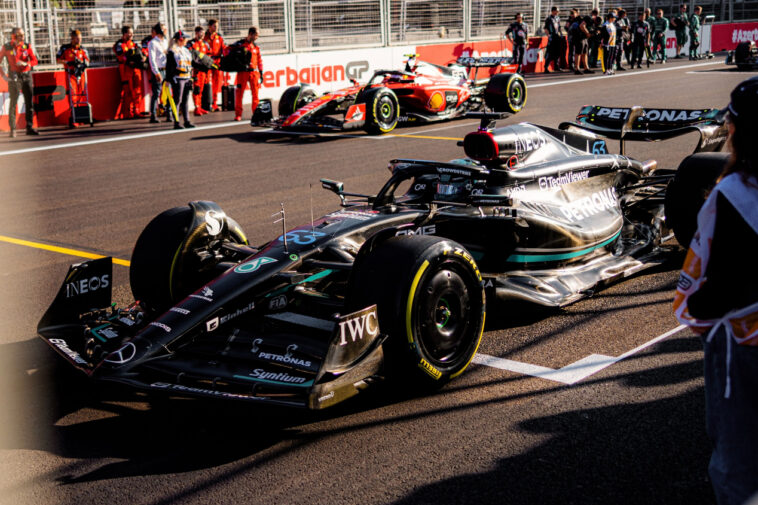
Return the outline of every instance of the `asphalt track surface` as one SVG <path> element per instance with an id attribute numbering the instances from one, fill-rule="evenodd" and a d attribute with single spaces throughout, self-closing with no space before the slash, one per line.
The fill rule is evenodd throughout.
<path id="1" fill-rule="evenodd" d="M 200 129 L 162 135 L 171 125 L 148 126 L 145 121 L 111 122 L 77 130 L 47 130 L 39 138 L 0 139 L 0 272 L 3 314 L 0 330 L 0 502 L 11 504 L 167 504 L 171 503 L 362 504 L 713 503 L 707 472 L 709 445 L 705 433 L 700 340 L 688 330 L 678 331 L 670 305 L 682 255 L 677 253 L 666 263 L 557 312 L 499 305 L 489 308 L 487 328 L 477 361 L 465 374 L 434 394 L 419 397 L 381 388 L 324 412 L 313 412 L 188 399 L 157 400 L 126 390 L 92 385 L 70 372 L 35 334 L 36 324 L 56 292 L 68 265 L 83 251 L 127 260 L 141 228 L 160 211 L 197 199 L 215 200 L 244 227 L 253 242 L 265 242 L 280 230 L 271 217 L 283 201 L 292 227 L 337 207 L 337 198 L 319 188 L 320 176 L 343 181 L 348 192 L 373 192 L 387 179 L 387 160 L 400 157 L 445 160 L 463 156 L 455 142 L 477 124 L 468 120 L 396 130 L 394 136 L 284 136 L 253 132 L 247 123 L 229 124 L 229 112 L 197 120 Z M 667 65 L 606 78 L 576 78 L 572 75 L 528 77 L 528 105 L 521 114 L 504 122 L 527 121 L 551 125 L 571 119 L 583 104 L 682 108 L 723 107 L 733 86 L 751 74 L 730 71 L 712 60 L 701 66 L 672 61 Z M 631 154 L 673 168 L 695 143 L 693 137 L 632 147 Z M 126 266 L 114 265 L 116 300 L 129 299 Z"/>

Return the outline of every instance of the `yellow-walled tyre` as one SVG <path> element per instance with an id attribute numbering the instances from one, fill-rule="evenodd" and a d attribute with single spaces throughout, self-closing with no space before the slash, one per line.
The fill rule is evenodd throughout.
<path id="1" fill-rule="evenodd" d="M 495 74 L 488 83 L 484 93 L 485 97 L 485 103 L 488 107 L 497 112 L 507 112 L 513 114 L 520 112 L 526 104 L 527 98 L 527 88 L 523 77 L 518 74 L 513 74 L 503 73 L 501 74 Z"/>
<path id="2" fill-rule="evenodd" d="M 355 103 L 365 103 L 366 107 L 365 130 L 371 134 L 384 134 L 390 132 L 396 127 L 399 117 L 399 102 L 397 97 L 393 91 L 384 87 L 379 87 L 375 88 L 371 88 L 360 93 Z"/>

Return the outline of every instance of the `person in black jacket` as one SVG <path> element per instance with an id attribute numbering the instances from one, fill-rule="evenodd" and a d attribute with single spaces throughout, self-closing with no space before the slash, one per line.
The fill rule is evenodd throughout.
<path id="1" fill-rule="evenodd" d="M 523 21 L 523 17 L 521 13 L 517 13 L 514 20 L 504 34 L 511 39 L 513 43 L 513 63 L 518 64 L 517 73 L 522 73 L 522 69 L 524 62 L 525 50 L 528 33 L 528 27 Z"/>
<path id="2" fill-rule="evenodd" d="M 545 63 L 545 73 L 550 73 L 549 66 L 552 61 L 556 72 L 562 72 L 560 66 L 560 62 L 564 48 L 564 39 L 563 28 L 561 24 L 558 7 L 554 6 L 551 9 L 551 14 L 545 20 L 544 29 L 548 36 L 548 45 L 546 50 Z"/>

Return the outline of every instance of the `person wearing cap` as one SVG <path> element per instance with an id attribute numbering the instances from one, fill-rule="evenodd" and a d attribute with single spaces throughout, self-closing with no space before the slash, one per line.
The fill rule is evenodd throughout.
<path id="1" fill-rule="evenodd" d="M 208 75 L 210 71 L 198 69 L 196 66 L 193 70 L 193 78 L 194 114 L 199 117 L 210 112 L 202 108 L 202 100 L 204 88 L 209 79 Z M 190 49 L 193 53 L 193 57 L 200 58 L 206 55 L 209 55 L 211 50 L 209 45 L 204 39 L 205 31 L 202 26 L 196 26 L 194 30 L 195 36 L 192 42 Z"/>
<path id="2" fill-rule="evenodd" d="M 9 119 L 10 137 L 16 137 L 16 111 L 19 94 L 23 94 L 25 107 L 26 131 L 27 135 L 39 135 L 38 131 L 33 127 L 33 117 L 34 111 L 32 69 L 39 63 L 31 46 L 24 41 L 24 30 L 19 27 L 14 27 L 11 33 L 11 41 L 3 45 L 0 51 L 0 76 L 7 81 L 9 98 L 10 102 L 8 115 Z M 3 60 L 7 60 L 8 74 L 4 71 Z"/>
<path id="3" fill-rule="evenodd" d="M 252 112 L 255 113 L 259 103 L 259 89 L 262 82 L 262 75 L 263 73 L 260 47 L 255 44 L 255 41 L 258 37 L 258 31 L 257 27 L 249 27 L 247 38 L 237 41 L 234 45 L 234 49 L 243 51 L 245 55 L 249 57 L 247 71 L 237 72 L 236 85 L 237 85 L 235 109 L 235 121 L 240 121 L 242 116 L 242 99 L 248 84 L 251 88 L 252 100 Z"/>
<path id="4" fill-rule="evenodd" d="M 758 125 L 755 121 L 755 114 L 758 109 L 758 76 L 740 83 L 732 92 L 726 115 L 731 155 L 715 186 L 710 192 L 697 217 L 698 228 L 690 244 L 677 287 L 673 305 L 676 318 L 700 334 L 704 347 L 704 361 L 706 428 L 713 447 L 708 469 L 718 505 L 741 505 L 758 491 L 758 431 L 755 424 L 758 419 L 758 288 L 758 265 L 755 260 L 755 252 L 758 248 L 758 142 Z"/>
<path id="5" fill-rule="evenodd" d="M 120 105 L 121 117 L 128 119 L 138 116 L 141 112 L 142 94 L 142 71 L 144 59 L 141 48 L 134 43 L 133 36 L 133 28 L 125 24 L 122 28 L 122 36 L 114 43 L 113 50 L 116 55 L 119 66 L 119 73 L 121 81 L 121 98 Z"/>
<path id="6" fill-rule="evenodd" d="M 505 36 L 510 38 L 513 44 L 513 63 L 517 64 L 517 73 L 521 74 L 524 61 L 525 49 L 527 41 L 528 31 L 528 27 L 523 21 L 523 17 L 521 13 L 516 13 L 514 18 L 515 20 L 505 32 Z"/>
<path id="7" fill-rule="evenodd" d="M 80 97 L 85 95 L 86 83 L 86 69 L 89 65 L 90 61 L 88 53 L 81 45 L 81 32 L 75 28 L 70 34 L 70 43 L 62 45 L 56 55 L 56 62 L 64 65 L 67 82 L 67 92 L 69 95 L 69 103 L 73 110 L 74 102 L 74 97 Z M 77 126 L 71 119 L 70 126 L 73 127 Z"/>
<path id="8" fill-rule="evenodd" d="M 559 9 L 556 5 L 551 8 L 551 14 L 545 20 L 544 25 L 544 29 L 548 36 L 548 45 L 546 51 L 544 72 L 550 74 L 549 65 L 552 61 L 556 72 L 562 72 L 560 65 L 561 54 L 564 49 L 563 43 L 564 39 L 563 30 L 559 14 Z"/>
<path id="9" fill-rule="evenodd" d="M 148 45 L 148 56 L 150 68 L 150 77 L 152 93 L 150 103 L 150 123 L 158 123 L 158 106 L 163 82 L 165 78 L 168 44 L 165 33 L 166 31 L 166 25 L 162 23 L 157 23 L 152 29 L 154 36 L 150 41 Z M 171 121 L 171 112 L 168 112 L 168 120 Z"/>
<path id="10" fill-rule="evenodd" d="M 669 28 L 669 22 L 667 18 L 663 17 L 663 10 L 659 8 L 660 9 L 656 9 L 656 17 L 649 19 L 652 35 L 652 44 L 651 51 L 652 61 L 658 61 L 662 64 L 665 64 L 667 56 L 666 55 L 666 46 L 667 42 L 666 37 L 666 32 Z M 658 52 L 660 55 L 660 60 L 658 57 Z"/>
<path id="11" fill-rule="evenodd" d="M 191 122 L 189 118 L 189 98 L 192 92 L 192 55 L 190 51 L 186 46 L 186 42 L 190 37 L 183 32 L 179 31 L 173 35 L 171 46 L 167 54 L 167 79 L 169 79 L 172 87 L 172 94 L 176 107 L 176 114 L 181 113 L 184 123 L 180 124 L 178 116 L 174 120 L 174 129 L 192 128 L 196 127 Z"/>
<path id="12" fill-rule="evenodd" d="M 601 32 L 604 54 L 603 60 L 604 66 L 604 71 L 606 75 L 614 75 L 614 65 L 616 57 L 616 23 L 615 25 L 616 14 L 613 10 L 607 14 L 606 21 L 602 26 Z"/>

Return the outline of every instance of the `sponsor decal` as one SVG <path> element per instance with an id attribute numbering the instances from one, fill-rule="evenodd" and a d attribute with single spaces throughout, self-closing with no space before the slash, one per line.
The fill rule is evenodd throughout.
<path id="1" fill-rule="evenodd" d="M 693 283 L 691 278 L 683 274 L 678 278 L 677 288 L 683 291 L 687 291 L 691 288 Z"/>
<path id="2" fill-rule="evenodd" d="M 417 183 L 413 186 L 413 190 L 416 191 L 425 191 L 427 187 L 427 185 L 425 184 Z"/>
<path id="3" fill-rule="evenodd" d="M 597 113 L 597 116 L 602 117 L 607 117 L 611 119 L 626 119 L 629 113 L 629 109 L 623 108 L 610 108 L 600 107 Z"/>
<path id="4" fill-rule="evenodd" d="M 234 272 L 239 273 L 248 273 L 256 271 L 263 265 L 277 262 L 277 260 L 272 258 L 266 257 L 258 257 L 246 263 L 241 264 L 234 268 Z"/>
<path id="5" fill-rule="evenodd" d="M 522 154 L 536 150 L 548 143 L 546 137 L 538 132 L 531 132 L 527 134 L 517 136 L 515 141 L 516 154 Z"/>
<path id="6" fill-rule="evenodd" d="M 72 282 L 66 284 L 66 298 L 74 297 L 106 288 L 110 285 L 110 274 L 106 274 L 101 276 L 94 276 L 87 279 L 82 279 Z"/>
<path id="7" fill-rule="evenodd" d="M 340 336 L 339 345 L 344 346 L 351 342 L 358 340 L 362 340 L 366 336 L 373 338 L 377 336 L 379 332 L 379 328 L 376 309 L 375 305 L 368 308 L 342 317 L 339 322 L 339 330 Z M 348 333 L 350 340 L 348 342 Z"/>
<path id="8" fill-rule="evenodd" d="M 334 398 L 336 392 L 332 391 L 331 392 L 325 395 L 318 398 L 319 403 L 320 402 L 324 402 L 333 398 Z"/>
<path id="9" fill-rule="evenodd" d="M 178 313 L 185 315 L 189 315 L 190 314 L 190 310 L 178 307 L 173 307 L 169 309 L 170 311 Z"/>
<path id="10" fill-rule="evenodd" d="M 437 167 L 437 172 L 441 174 L 445 174 L 460 175 L 470 177 L 472 174 L 472 172 L 464 169 L 459 169 L 447 167 Z"/>
<path id="11" fill-rule="evenodd" d="M 283 309 L 287 306 L 288 302 L 286 295 L 280 295 L 270 299 L 268 307 L 272 310 L 278 310 Z"/>
<path id="12" fill-rule="evenodd" d="M 240 308 L 231 313 L 221 316 L 214 317 L 213 319 L 206 321 L 206 331 L 209 332 L 215 331 L 219 326 L 224 324 L 254 309 L 256 303 L 252 302 L 247 305 Z"/>
<path id="13" fill-rule="evenodd" d="M 97 333 L 97 334 L 104 337 L 108 339 L 118 338 L 120 336 L 114 328 L 110 327 L 106 327 L 98 329 L 98 327 L 92 331 Z"/>
<path id="14" fill-rule="evenodd" d="M 353 219 L 357 220 L 362 221 L 370 220 L 379 211 L 357 211 L 341 210 L 329 214 L 326 216 L 327 218 L 348 219 Z"/>
<path id="15" fill-rule="evenodd" d="M 213 210 L 208 210 L 205 214 L 206 229 L 210 236 L 215 236 L 221 233 L 226 217 L 225 213 Z"/>
<path id="16" fill-rule="evenodd" d="M 259 338 L 257 338 L 252 341 L 252 346 L 251 351 L 252 353 L 256 353 L 261 349 L 257 346 L 260 345 L 263 341 L 263 339 Z"/>
<path id="17" fill-rule="evenodd" d="M 482 282 L 482 286 L 485 288 L 489 288 L 494 287 L 494 285 L 492 279 L 487 279 L 487 280 Z"/>
<path id="18" fill-rule="evenodd" d="M 651 109 L 645 111 L 645 119 L 652 121 L 663 121 L 670 122 L 691 121 L 700 119 L 707 110 L 694 110 L 690 111 L 682 110 L 675 110 Z"/>
<path id="19" fill-rule="evenodd" d="M 429 363 L 429 362 L 422 358 L 418 365 L 421 369 L 429 375 L 436 380 L 440 379 L 443 373 Z"/>
<path id="20" fill-rule="evenodd" d="M 283 242 L 286 235 L 287 241 L 300 245 L 307 245 L 316 242 L 317 238 L 326 236 L 325 233 L 317 231 L 300 229 L 301 230 L 293 230 L 278 238 L 278 242 Z"/>
<path id="21" fill-rule="evenodd" d="M 519 193 L 527 191 L 527 190 L 526 186 L 522 184 L 523 185 L 518 185 L 507 188 L 506 188 L 505 192 L 506 196 L 510 197 Z"/>
<path id="22" fill-rule="evenodd" d="M 341 65 L 326 65 L 322 66 L 317 64 L 301 68 L 294 68 L 287 66 L 283 69 L 279 69 L 275 71 L 266 71 L 263 73 L 264 87 L 273 87 L 290 86 L 295 85 L 301 82 L 315 85 L 319 85 L 323 83 L 338 82 L 345 81 L 346 71 L 346 66 L 351 68 L 351 71 L 356 75 L 355 79 L 359 79 L 364 73 L 360 69 L 365 63 L 367 71 L 368 63 L 364 61 L 350 62 L 345 66 Z"/>
<path id="23" fill-rule="evenodd" d="M 284 372 L 270 372 L 259 368 L 254 370 L 247 376 L 239 376 L 235 375 L 234 377 L 260 381 L 278 384 L 306 386 L 312 385 L 313 381 L 301 376 L 294 376 Z"/>
<path id="24" fill-rule="evenodd" d="M 230 393 L 221 391 L 198 388 L 169 383 L 158 382 L 150 384 L 150 387 L 163 390 L 171 390 L 188 393 L 200 394 L 228 398 L 235 398 L 256 400 L 260 400 L 261 398 L 245 395 Z"/>
<path id="25" fill-rule="evenodd" d="M 395 236 L 409 235 L 407 236 L 418 235 L 436 235 L 436 225 L 428 225 L 426 226 L 422 226 L 414 229 L 410 228 L 402 229 L 397 231 Z"/>
<path id="26" fill-rule="evenodd" d="M 311 361 L 298 358 L 292 356 L 292 353 L 297 350 L 297 344 L 290 344 L 287 348 L 285 355 L 272 353 L 260 352 L 257 356 L 258 358 L 304 367 L 308 368 L 312 366 L 312 362 Z"/>
<path id="27" fill-rule="evenodd" d="M 125 325 L 125 326 L 130 327 L 136 324 L 136 321 L 133 320 L 127 317 L 122 317 L 118 318 L 118 321 Z"/>
<path id="28" fill-rule="evenodd" d="M 580 221 L 586 218 L 611 209 L 616 209 L 618 200 L 614 186 L 569 203 L 569 205 L 563 206 L 560 209 L 564 216 L 570 221 Z"/>
<path id="29" fill-rule="evenodd" d="M 564 185 L 587 179 L 589 176 L 589 170 L 574 172 L 570 172 L 558 175 L 557 177 L 548 176 L 539 178 L 538 183 L 541 190 L 550 190 L 559 188 Z"/>
<path id="30" fill-rule="evenodd" d="M 366 106 L 365 102 L 360 104 L 354 104 L 349 107 L 346 113 L 345 118 L 345 124 L 352 123 L 352 122 L 361 121 L 365 120 L 365 112 Z"/>
<path id="31" fill-rule="evenodd" d="M 202 288 L 201 292 L 202 294 L 201 295 L 193 294 L 189 295 L 190 297 L 204 300 L 209 302 L 213 302 L 212 298 L 214 293 L 212 289 L 206 286 Z"/>
<path id="32" fill-rule="evenodd" d="M 482 281 L 482 277 L 477 265 L 472 256 L 466 251 L 457 247 L 450 250 L 443 251 L 446 255 L 451 253 L 462 258 L 471 265 L 475 272 L 478 281 L 480 282 Z"/>
<path id="33" fill-rule="evenodd" d="M 134 358 L 136 354 L 136 347 L 133 343 L 129 342 L 119 349 L 109 354 L 103 361 L 114 364 L 122 364 L 126 363 Z"/>
<path id="34" fill-rule="evenodd" d="M 430 97 L 427 105 L 430 110 L 437 111 L 442 110 L 445 106 L 446 102 L 445 97 L 443 93 L 439 91 L 434 91 Z"/>
<path id="35" fill-rule="evenodd" d="M 79 353 L 76 352 L 71 349 L 70 348 L 65 340 L 61 339 L 49 339 L 49 342 L 52 344 L 63 353 L 73 360 L 76 364 L 88 365 L 87 361 L 82 358 Z"/>
<path id="36" fill-rule="evenodd" d="M 150 323 L 150 326 L 154 326 L 159 328 L 163 330 L 167 333 L 171 333 L 172 332 L 172 328 L 163 323 L 155 321 Z"/>

